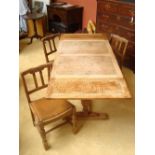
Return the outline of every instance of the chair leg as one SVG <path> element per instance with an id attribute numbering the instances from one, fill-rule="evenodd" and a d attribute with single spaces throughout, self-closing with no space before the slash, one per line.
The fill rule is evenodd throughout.
<path id="1" fill-rule="evenodd" d="M 47 142 L 45 129 L 44 129 L 43 125 L 40 125 L 39 123 L 38 128 L 39 132 L 41 136 L 43 145 L 45 150 L 48 150 L 49 148 L 49 146 Z"/>
<path id="2" fill-rule="evenodd" d="M 123 62 L 123 58 L 121 58 L 120 64 L 120 68 L 122 71 Z"/>
<path id="3" fill-rule="evenodd" d="M 35 125 L 35 118 L 33 113 L 30 109 L 32 119 L 33 125 L 34 127 Z"/>
<path id="4" fill-rule="evenodd" d="M 73 110 L 72 119 L 72 130 L 75 135 L 77 132 L 77 125 L 76 121 L 77 123 L 76 110 L 74 106 Z"/>
<path id="5" fill-rule="evenodd" d="M 58 50 L 56 48 L 56 47 L 54 39 L 52 39 L 54 51 Z"/>
<path id="6" fill-rule="evenodd" d="M 29 41 L 28 45 L 32 43 L 33 39 L 33 37 L 31 37 L 30 39 L 30 43 Z"/>

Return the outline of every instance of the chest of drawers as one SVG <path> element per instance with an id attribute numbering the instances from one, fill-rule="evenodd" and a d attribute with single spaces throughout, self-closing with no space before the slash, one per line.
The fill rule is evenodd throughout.
<path id="1" fill-rule="evenodd" d="M 135 17 L 134 13 L 135 7 L 134 3 L 131 3 L 118 0 L 97 0 L 97 16 L 96 20 L 97 32 L 102 32 L 106 33 L 110 35 L 112 33 L 117 34 L 129 40 L 129 43 L 127 49 L 127 53 L 126 53 L 124 65 L 130 68 L 134 71 L 135 69 L 135 23 Z"/>

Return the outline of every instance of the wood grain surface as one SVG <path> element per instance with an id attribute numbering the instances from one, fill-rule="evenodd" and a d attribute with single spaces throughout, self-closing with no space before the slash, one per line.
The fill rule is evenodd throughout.
<path id="1" fill-rule="evenodd" d="M 54 62 L 53 68 L 52 72 L 47 91 L 47 98 L 55 98 L 78 99 L 93 99 L 114 98 L 130 98 L 131 96 L 124 78 L 116 60 L 111 47 L 107 38 L 103 37 L 101 38 L 102 34 L 94 34 L 93 36 L 88 34 L 63 34 L 60 41 L 56 58 Z"/>

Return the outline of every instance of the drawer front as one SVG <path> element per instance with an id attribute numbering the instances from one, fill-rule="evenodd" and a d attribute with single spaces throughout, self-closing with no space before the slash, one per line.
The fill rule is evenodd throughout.
<path id="1" fill-rule="evenodd" d="M 97 24 L 97 32 L 100 32 L 98 33 L 102 32 L 107 33 L 109 35 L 113 33 L 115 34 L 119 34 L 119 27 L 114 25 L 114 24 L 105 23 L 98 21 Z"/>
<path id="2" fill-rule="evenodd" d="M 127 53 L 126 54 L 128 55 L 135 56 L 135 44 L 133 42 L 129 42 L 127 48 Z"/>
<path id="3" fill-rule="evenodd" d="M 128 31 L 125 29 L 121 27 L 119 27 L 119 31 L 118 29 L 119 33 L 119 35 L 126 38 L 127 39 L 132 42 L 135 42 L 135 35 L 134 31 Z"/>
<path id="4" fill-rule="evenodd" d="M 123 4 L 121 4 L 118 10 L 119 14 L 121 15 L 128 16 L 132 17 L 135 11 L 134 6 Z"/>
<path id="5" fill-rule="evenodd" d="M 112 4 L 107 2 L 99 1 L 97 5 L 97 10 L 100 14 L 101 12 L 102 14 L 103 10 L 108 13 L 115 13 L 113 14 L 118 13 L 118 4 L 114 4 L 116 3 Z"/>
<path id="6" fill-rule="evenodd" d="M 130 41 L 134 42 L 135 40 L 135 36 L 134 31 L 130 31 L 129 29 L 127 30 L 126 28 L 119 25 L 107 23 L 104 22 L 104 24 L 102 20 L 98 20 L 97 23 L 97 32 L 100 32 L 113 33 L 117 34 L 123 37 L 124 37 Z"/>
<path id="7" fill-rule="evenodd" d="M 127 16 L 131 16 L 129 17 L 133 16 L 134 9 L 134 5 L 128 5 L 124 3 L 106 2 L 108 1 L 104 2 L 105 1 L 99 1 L 97 6 L 97 10 L 100 14 L 100 12 L 102 13 L 104 11 L 108 13 L 118 14 L 120 15 Z"/>
<path id="8" fill-rule="evenodd" d="M 130 29 L 133 29 L 134 31 L 135 26 L 133 22 L 132 23 L 132 18 L 127 16 L 123 16 L 111 14 L 107 14 L 107 13 L 103 11 L 103 13 L 102 14 L 98 14 L 98 19 L 96 20 L 101 20 L 107 23 L 115 23 L 115 24 L 124 26 Z"/>
<path id="9" fill-rule="evenodd" d="M 99 20 L 97 23 L 97 32 L 101 32 L 110 33 L 110 34 L 114 32 L 115 26 L 111 25 L 106 23 L 106 24 Z"/>

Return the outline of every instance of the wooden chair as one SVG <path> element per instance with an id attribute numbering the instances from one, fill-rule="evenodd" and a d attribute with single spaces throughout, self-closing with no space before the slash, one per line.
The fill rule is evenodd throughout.
<path id="1" fill-rule="evenodd" d="M 46 61 L 46 62 L 50 62 L 50 60 L 49 56 L 55 52 L 57 51 L 55 43 L 55 38 L 58 37 L 60 38 L 60 33 L 56 34 L 52 34 L 48 35 L 43 38 L 42 39 L 44 53 Z"/>
<path id="2" fill-rule="evenodd" d="M 90 20 L 89 20 L 86 28 L 87 32 L 87 33 L 92 34 L 96 33 L 96 27 L 94 23 Z"/>
<path id="3" fill-rule="evenodd" d="M 76 31 L 76 33 L 87 33 L 92 34 L 96 33 L 96 27 L 94 23 L 95 22 L 93 22 L 90 20 L 89 20 L 86 27 L 84 29 Z"/>
<path id="4" fill-rule="evenodd" d="M 128 40 L 123 37 L 113 34 L 111 36 L 110 43 L 116 57 L 119 65 L 122 70 L 122 67 L 124 60 L 125 55 L 127 46 L 128 46 Z"/>
<path id="5" fill-rule="evenodd" d="M 44 98 L 34 99 L 32 101 L 32 94 L 36 93 L 40 90 L 47 87 L 48 83 L 47 85 L 50 76 L 50 72 L 52 68 L 52 63 L 47 63 L 49 64 L 40 65 L 40 66 L 29 69 L 21 73 L 21 75 L 28 102 L 29 108 L 31 113 L 33 124 L 33 125 L 37 127 L 41 136 L 42 140 L 45 149 L 46 151 L 49 147 L 46 138 L 46 134 L 55 129 L 67 123 L 69 119 L 71 120 L 71 124 L 74 125 L 72 129 L 74 134 L 77 130 L 76 129 L 76 111 L 74 106 L 68 102 L 64 100 L 50 99 Z M 46 131 L 45 130 L 44 126 L 52 122 L 60 119 L 64 119 L 63 123 L 60 124 Z M 30 82 L 30 78 L 32 78 L 32 83 L 31 83 Z M 34 88 L 32 88 L 32 84 L 33 82 L 34 86 Z M 47 72 L 46 76 L 45 77 L 46 70 Z M 30 88 L 31 85 L 31 90 Z"/>

